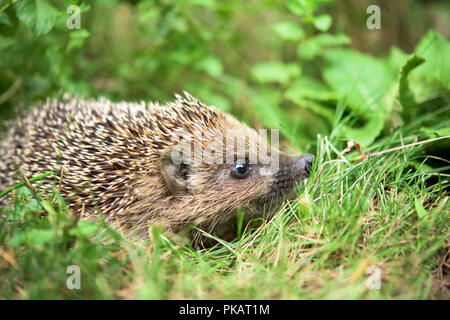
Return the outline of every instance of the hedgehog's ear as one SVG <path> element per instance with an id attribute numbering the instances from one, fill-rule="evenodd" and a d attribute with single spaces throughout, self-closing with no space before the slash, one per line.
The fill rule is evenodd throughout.
<path id="1" fill-rule="evenodd" d="M 169 190 L 173 194 L 177 194 L 188 191 L 188 181 L 190 166 L 189 160 L 179 157 L 174 158 L 171 151 L 168 151 L 162 156 L 161 161 L 161 172 L 164 179 Z"/>

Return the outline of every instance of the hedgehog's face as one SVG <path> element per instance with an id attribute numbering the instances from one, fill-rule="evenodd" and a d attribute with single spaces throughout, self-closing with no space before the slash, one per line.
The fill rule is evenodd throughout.
<path id="1" fill-rule="evenodd" d="M 200 194 L 211 202 L 223 216 L 224 221 L 229 218 L 228 214 L 233 215 L 239 206 L 248 218 L 260 216 L 264 214 L 268 217 L 279 207 L 283 199 L 308 177 L 311 171 L 313 159 L 312 155 L 307 154 L 299 157 L 292 157 L 278 153 L 279 161 L 279 166 L 274 172 L 269 165 L 260 163 L 252 163 L 246 158 L 238 158 L 231 164 L 218 165 L 214 166 L 208 165 L 195 166 L 191 167 L 191 191 Z"/>
<path id="2" fill-rule="evenodd" d="M 308 177 L 311 170 L 313 157 L 309 155 L 298 157 L 290 157 L 281 153 L 277 150 L 267 146 L 266 140 L 260 138 L 256 131 L 249 128 L 242 124 L 236 125 L 236 120 L 232 119 L 229 127 L 235 128 L 239 127 L 238 137 L 243 140 L 244 149 L 239 151 L 235 144 L 229 146 L 226 142 L 225 131 L 217 132 L 206 137 L 198 148 L 193 147 L 192 139 L 184 139 L 188 147 L 183 149 L 192 150 L 194 154 L 187 156 L 173 149 L 162 157 L 161 164 L 161 172 L 170 194 L 198 212 L 199 222 L 205 222 L 209 219 L 216 223 L 229 221 L 235 214 L 237 209 L 241 208 L 250 217 L 266 214 L 277 208 L 282 200 L 287 194 L 295 189 L 296 184 L 301 182 Z M 261 158 L 259 152 L 265 146 L 271 160 Z"/>
<path id="3" fill-rule="evenodd" d="M 248 203 L 243 209 L 248 212 L 255 216 L 261 215 L 264 211 L 267 217 L 274 213 L 274 210 L 278 209 L 281 203 L 290 193 L 294 191 L 297 185 L 301 185 L 304 180 L 308 178 L 311 171 L 314 157 L 310 154 L 306 154 L 301 156 L 293 156 L 293 157 L 283 154 L 279 154 L 279 162 L 278 169 L 272 174 L 268 176 L 268 183 L 269 189 L 259 196 Z"/>

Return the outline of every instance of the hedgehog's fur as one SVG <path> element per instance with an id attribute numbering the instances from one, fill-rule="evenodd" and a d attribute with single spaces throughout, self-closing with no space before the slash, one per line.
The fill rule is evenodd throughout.
<path id="1" fill-rule="evenodd" d="M 195 131 L 223 133 L 228 129 L 238 130 L 242 137 L 247 137 L 246 144 L 264 144 L 255 131 L 226 113 L 205 105 L 185 92 L 185 97 L 176 95 L 176 101 L 162 106 L 158 104 L 113 103 L 105 99 L 89 100 L 66 98 L 58 100 L 50 99 L 41 107 L 37 108 L 11 126 L 0 146 L 0 192 L 18 182 L 17 168 L 28 178 L 50 170 L 56 175 L 41 183 L 32 184 L 44 186 L 43 193 L 48 192 L 48 186 L 56 186 L 63 197 L 67 199 L 71 210 L 83 218 L 92 218 L 99 210 L 109 223 L 130 235 L 147 238 L 149 222 L 160 223 L 173 232 L 179 232 L 191 224 L 196 224 L 199 228 L 220 236 L 228 234 L 238 208 L 242 208 L 247 217 L 268 213 L 278 205 L 284 195 L 309 174 L 312 157 L 292 158 L 280 153 L 280 170 L 271 176 L 263 176 L 253 169 L 247 179 L 236 179 L 230 176 L 233 165 L 223 164 L 188 163 L 183 166 L 167 162 L 167 156 L 176 143 L 173 134 L 175 130 L 182 129 L 191 134 Z M 214 147 L 214 138 L 210 137 L 201 145 L 204 149 L 208 143 Z M 191 231 L 190 236 L 198 242 L 200 233 Z M 270 151 L 277 154 L 277 150 Z"/>

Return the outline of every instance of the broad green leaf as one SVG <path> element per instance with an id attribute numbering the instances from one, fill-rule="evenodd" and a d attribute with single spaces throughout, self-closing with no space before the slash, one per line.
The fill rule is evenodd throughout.
<path id="1" fill-rule="evenodd" d="M 253 66 L 251 71 L 253 76 L 258 82 L 265 83 L 276 83 L 285 84 L 293 78 L 298 76 L 301 72 L 300 65 L 291 63 L 287 64 L 280 62 L 264 62 Z"/>
<path id="2" fill-rule="evenodd" d="M 392 47 L 389 53 L 389 55 L 386 62 L 390 72 L 394 75 L 398 75 L 401 69 L 405 64 L 409 57 L 409 55 L 404 52 L 400 49 L 396 47 Z"/>
<path id="3" fill-rule="evenodd" d="M 355 128 L 343 127 L 343 132 L 346 138 L 358 141 L 361 145 L 365 146 L 371 143 L 381 132 L 384 126 L 384 122 L 389 115 L 392 109 L 397 91 L 396 78 L 392 76 L 383 62 L 368 55 L 362 54 L 354 51 L 341 49 L 327 51 L 324 55 L 327 62 L 323 73 L 324 77 L 329 86 L 339 94 L 346 106 L 366 123 L 362 128 Z"/>
<path id="4" fill-rule="evenodd" d="M 351 42 L 350 38 L 343 34 L 333 35 L 328 33 L 324 33 L 317 36 L 312 37 L 298 44 L 297 49 L 297 54 L 301 59 L 309 60 L 327 51 L 328 48 L 346 45 Z"/>
<path id="5" fill-rule="evenodd" d="M 69 42 L 67 46 L 67 51 L 70 51 L 75 48 L 79 48 L 82 47 L 85 41 L 90 35 L 88 31 L 84 29 L 79 29 L 81 30 L 76 30 L 70 31 L 70 38 Z"/>
<path id="6" fill-rule="evenodd" d="M 417 70 L 414 74 L 425 78 L 431 78 L 437 81 L 441 85 L 448 90 L 450 90 L 450 43 L 443 37 L 435 31 L 430 30 L 420 42 L 414 52 L 422 57 L 427 61 L 420 67 Z"/>
<path id="7" fill-rule="evenodd" d="M 344 136 L 349 140 L 355 140 L 363 146 L 367 146 L 371 144 L 380 133 L 384 126 L 385 118 L 382 113 L 375 113 L 367 115 L 368 121 L 364 126 L 360 128 L 356 128 L 345 126 L 343 126 L 342 131 Z"/>
<path id="8" fill-rule="evenodd" d="M 326 86 L 318 81 L 310 77 L 302 76 L 291 84 L 285 93 L 286 98 L 294 102 L 297 97 L 304 98 L 314 99 L 328 101 L 337 99 L 336 93 Z"/>
<path id="9" fill-rule="evenodd" d="M 419 172 L 432 172 L 434 168 L 426 164 L 422 161 L 423 162 L 415 161 L 407 161 L 406 165 L 414 167 Z"/>
<path id="10" fill-rule="evenodd" d="M 294 14 L 299 16 L 307 14 L 311 14 L 314 8 L 305 1 L 299 0 L 288 0 L 286 3 L 286 7 Z"/>
<path id="11" fill-rule="evenodd" d="M 54 7 L 45 0 L 22 0 L 17 3 L 17 15 L 19 20 L 26 24 L 29 29 L 37 36 L 46 34 L 52 29 L 55 23 L 57 18 L 58 12 Z"/>
<path id="12" fill-rule="evenodd" d="M 337 96 L 334 92 L 319 82 L 309 77 L 302 77 L 297 80 L 286 90 L 285 95 L 286 99 L 290 100 L 301 107 L 306 108 L 326 118 L 332 124 L 334 117 L 334 110 L 325 106 L 320 103 L 310 100 L 312 99 L 325 101 L 336 100 Z"/>
<path id="13" fill-rule="evenodd" d="M 31 230 L 28 234 L 28 243 L 32 244 L 33 245 L 38 245 L 47 243 L 53 240 L 54 236 L 54 231 L 52 230 Z"/>
<path id="14" fill-rule="evenodd" d="M 230 108 L 230 103 L 228 99 L 227 98 L 223 96 L 218 94 L 210 93 L 208 100 L 209 104 L 213 105 L 224 111 L 229 111 L 231 107 Z"/>
<path id="15" fill-rule="evenodd" d="M 252 101 L 255 106 L 255 110 L 263 124 L 267 128 L 280 128 L 281 123 L 287 123 L 288 119 L 286 118 L 286 114 L 278 107 L 282 98 L 278 90 L 265 89 L 257 92 L 252 90 L 251 95 Z"/>
<path id="16" fill-rule="evenodd" d="M 27 233 L 25 232 L 18 232 L 14 234 L 13 235 L 8 241 L 8 245 L 9 245 L 16 248 L 20 247 L 23 242 L 25 241 Z"/>
<path id="17" fill-rule="evenodd" d="M 450 127 L 445 127 L 441 129 L 435 129 L 423 127 L 419 130 L 422 132 L 426 134 L 428 138 L 443 137 L 450 136 Z"/>
<path id="18" fill-rule="evenodd" d="M 194 66 L 195 69 L 206 73 L 212 77 L 216 78 L 220 77 L 223 73 L 223 66 L 221 61 L 217 57 L 211 56 L 207 56 L 197 62 Z"/>
<path id="19" fill-rule="evenodd" d="M 214 106 L 224 111 L 229 111 L 231 107 L 231 104 L 228 96 L 225 96 L 218 93 L 212 88 L 208 85 L 200 87 L 193 85 L 185 87 L 188 92 L 195 92 L 195 95 L 199 97 L 203 102 L 209 105 Z"/>
<path id="20" fill-rule="evenodd" d="M 38 211 L 43 209 L 42 205 L 40 204 L 38 200 L 34 199 L 32 199 L 26 204 L 26 208 L 29 210 L 34 211 Z"/>
<path id="21" fill-rule="evenodd" d="M 324 54 L 327 63 L 324 70 L 323 75 L 329 86 L 342 96 L 346 97 L 346 102 L 350 105 L 353 110 L 363 113 L 376 112 L 383 112 L 385 108 L 382 98 L 389 90 L 394 83 L 395 79 L 388 73 L 384 64 L 379 60 L 364 54 L 349 50 L 340 50 L 330 50 Z"/>
<path id="22" fill-rule="evenodd" d="M 7 14 L 3 12 L 1 12 L 0 15 L 0 24 L 1 24 L 11 27 L 12 25 L 12 24 Z"/>
<path id="23" fill-rule="evenodd" d="M 19 187 L 21 188 L 16 189 L 16 197 L 18 197 L 27 200 L 31 201 L 33 198 L 33 194 L 31 190 L 26 186 Z"/>
<path id="24" fill-rule="evenodd" d="M 309 40 L 313 41 L 318 44 L 318 45 L 323 47 L 326 46 L 337 46 L 350 44 L 351 42 L 350 38 L 344 34 L 336 34 L 324 33 L 319 35 L 318 35 L 309 39 Z"/>
<path id="25" fill-rule="evenodd" d="M 332 23 L 332 19 L 330 15 L 326 14 L 325 14 L 314 17 L 313 23 L 315 27 L 319 30 L 323 32 L 326 32 L 330 27 Z"/>
<path id="26" fill-rule="evenodd" d="M 294 14 L 300 16 L 306 15 L 307 16 L 311 16 L 315 12 L 317 8 L 321 3 L 330 2 L 330 0 L 288 0 L 286 3 L 286 8 Z"/>
<path id="27" fill-rule="evenodd" d="M 414 96 L 409 87 L 408 78 L 408 74 L 418 66 L 422 64 L 425 60 L 424 58 L 414 55 L 408 59 L 406 63 L 400 71 L 399 95 L 400 102 L 404 108 L 415 106 L 415 101 Z"/>
<path id="28" fill-rule="evenodd" d="M 334 110 L 331 109 L 323 104 L 323 103 L 312 100 L 305 99 L 300 97 L 295 97 L 295 103 L 301 107 L 308 109 L 322 116 L 327 119 L 330 124 L 333 123 L 334 118 L 335 114 Z M 293 101 L 292 99 L 289 100 Z"/>
<path id="29" fill-rule="evenodd" d="M 9 239 L 8 244 L 14 247 L 19 247 L 26 244 L 31 245 L 41 245 L 53 241 L 54 237 L 54 230 L 31 230 L 29 231 L 21 232 L 15 234 Z"/>
<path id="30" fill-rule="evenodd" d="M 17 45 L 17 40 L 14 38 L 7 37 L 0 35 L 0 51 L 15 45 L 16 43 Z"/>
<path id="31" fill-rule="evenodd" d="M 305 33 L 303 29 L 297 24 L 293 22 L 286 21 L 284 22 L 280 22 L 272 25 L 272 28 L 277 35 L 283 40 L 288 41 L 297 41 L 301 39 L 305 36 Z"/>
<path id="32" fill-rule="evenodd" d="M 69 233 L 71 235 L 80 235 L 89 236 L 95 233 L 99 227 L 99 226 L 95 224 L 85 220 L 80 220 L 77 224 L 76 228 L 70 230 Z"/>
<path id="33" fill-rule="evenodd" d="M 294 145 L 299 142 L 292 132 L 292 119 L 289 119 L 284 111 L 279 106 L 283 97 L 278 90 L 265 89 L 257 92 L 252 90 L 251 93 L 251 99 L 254 104 L 256 112 L 264 127 L 272 129 L 277 129 Z"/>
<path id="34" fill-rule="evenodd" d="M 189 5 L 194 6 L 194 5 L 201 6 L 210 7 L 216 5 L 216 1 L 214 0 L 188 0 L 190 1 L 186 1 Z"/>
<path id="35" fill-rule="evenodd" d="M 443 37 L 434 30 L 428 32 L 420 42 L 415 50 L 415 54 L 424 58 L 425 62 L 414 70 L 408 77 L 409 86 L 414 95 L 415 99 L 418 104 L 437 96 L 445 96 L 450 99 L 450 43 Z"/>

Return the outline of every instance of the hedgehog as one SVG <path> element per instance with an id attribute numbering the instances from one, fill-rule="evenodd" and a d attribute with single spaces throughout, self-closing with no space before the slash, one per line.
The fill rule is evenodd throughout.
<path id="1" fill-rule="evenodd" d="M 266 138 L 232 116 L 215 107 L 206 105 L 185 91 L 183 95 L 175 95 L 175 100 L 166 104 L 146 103 L 112 102 L 105 98 L 85 99 L 76 97 L 48 98 L 43 105 L 36 106 L 10 126 L 0 145 L 0 191 L 10 187 L 25 177 L 29 178 L 50 171 L 54 174 L 33 185 L 44 195 L 56 189 L 67 202 L 70 209 L 80 219 L 95 220 L 100 212 L 107 223 L 133 239 L 150 239 L 149 225 L 158 224 L 176 234 L 185 231 L 192 243 L 206 245 L 214 238 L 231 239 L 235 236 L 237 212 L 242 212 L 246 222 L 259 217 L 270 217 L 290 193 L 310 175 L 314 156 L 309 154 L 290 156 L 269 145 Z M 236 142 L 226 143 L 230 131 Z M 263 149 L 270 158 L 258 155 Z"/>

